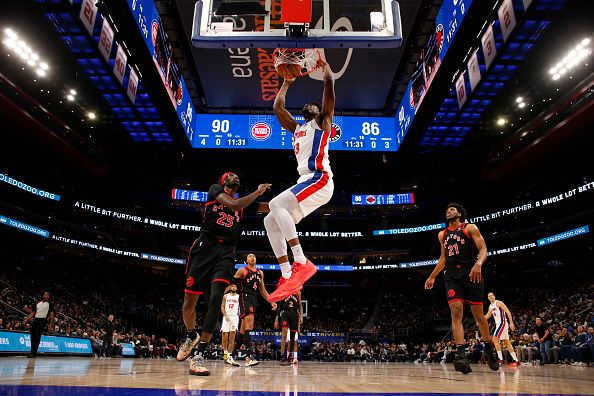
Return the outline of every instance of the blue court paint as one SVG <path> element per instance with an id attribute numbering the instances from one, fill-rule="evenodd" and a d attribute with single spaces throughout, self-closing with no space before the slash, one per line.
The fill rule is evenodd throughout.
<path id="1" fill-rule="evenodd" d="M 102 396 L 107 395 L 130 396 L 212 396 L 216 395 L 235 396 L 285 396 L 285 392 L 234 391 L 204 390 L 188 390 L 137 388 L 101 387 L 72 386 L 22 385 L 0 385 L 0 396 L 60 396 L 64 395 L 83 396 Z M 374 393 L 372 395 L 411 396 L 443 396 L 447 395 L 458 396 L 501 396 L 497 393 L 380 393 Z M 368 396 L 373 393 L 331 393 L 298 392 L 299 396 Z M 515 394 L 515 396 L 579 396 L 572 394 L 563 394 L 565 395 L 532 393 L 530 394 Z"/>

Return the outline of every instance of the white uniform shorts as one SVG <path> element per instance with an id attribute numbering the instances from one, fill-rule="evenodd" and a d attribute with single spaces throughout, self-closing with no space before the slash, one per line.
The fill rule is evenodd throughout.
<path id="1" fill-rule="evenodd" d="M 221 328 L 221 332 L 225 333 L 229 332 L 233 332 L 238 330 L 239 320 L 239 316 L 229 316 L 230 321 L 229 322 L 223 317 Z"/>
<path id="2" fill-rule="evenodd" d="M 497 337 L 500 340 L 509 340 L 509 336 L 508 332 L 509 326 L 507 322 L 508 321 L 505 321 L 496 326 L 493 336 Z"/>
<path id="3" fill-rule="evenodd" d="M 298 208 L 289 211 L 296 225 L 302 219 L 317 209 L 329 202 L 333 194 L 334 186 L 332 174 L 324 171 L 316 171 L 316 172 L 304 175 L 298 179 L 297 184 L 279 195 L 280 196 L 288 192 L 293 194 L 297 200 Z"/>

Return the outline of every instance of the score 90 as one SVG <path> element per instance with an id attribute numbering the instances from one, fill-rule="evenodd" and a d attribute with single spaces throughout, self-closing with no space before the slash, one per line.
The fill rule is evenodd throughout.
<path id="1" fill-rule="evenodd" d="M 230 124 L 229 120 L 224 120 L 214 119 L 211 125 L 211 129 L 213 133 L 217 133 L 221 132 L 222 133 L 226 133 L 228 132 L 230 128 Z"/>

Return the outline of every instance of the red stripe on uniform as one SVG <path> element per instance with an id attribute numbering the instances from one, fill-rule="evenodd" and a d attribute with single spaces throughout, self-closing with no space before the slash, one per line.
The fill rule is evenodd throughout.
<path id="1" fill-rule="evenodd" d="M 329 180 L 329 175 L 325 171 L 322 177 L 322 178 L 301 192 L 296 195 L 297 200 L 300 202 L 307 198 L 327 185 Z"/>
<path id="2" fill-rule="evenodd" d="M 211 283 L 218 282 L 227 283 L 225 284 L 230 285 L 230 281 L 229 281 L 225 279 L 220 278 L 216 278 L 212 280 Z"/>
<path id="3" fill-rule="evenodd" d="M 462 299 L 451 299 L 453 300 L 449 300 L 448 303 L 449 304 L 453 303 L 454 302 L 459 301 L 463 303 L 464 303 L 464 300 Z"/>
<path id="4" fill-rule="evenodd" d="M 468 300 L 466 300 L 467 303 L 471 305 L 481 305 L 484 303 L 482 302 L 476 302 Z"/>
<path id="5" fill-rule="evenodd" d="M 204 294 L 204 292 L 194 291 L 186 289 L 185 288 L 185 293 L 196 295 L 200 295 Z"/>
<path id="6" fill-rule="evenodd" d="M 207 202 L 206 201 L 205 206 L 209 206 L 217 202 L 217 200 L 212 200 L 214 201 Z"/>
<path id="7" fill-rule="evenodd" d="M 316 157 L 315 164 L 316 162 L 316 170 L 320 170 L 320 171 L 324 170 L 323 165 L 323 161 L 325 153 L 325 148 L 327 145 L 330 134 L 329 132 L 323 132 L 321 141 L 318 153 Z"/>

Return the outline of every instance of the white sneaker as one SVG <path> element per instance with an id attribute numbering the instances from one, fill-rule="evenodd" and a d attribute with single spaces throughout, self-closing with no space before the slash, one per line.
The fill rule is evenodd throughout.
<path id="1" fill-rule="evenodd" d="M 239 363 L 235 361 L 232 355 L 229 355 L 225 361 L 225 363 L 231 365 L 235 367 L 239 367 L 240 365 Z"/>
<path id="2" fill-rule="evenodd" d="M 252 358 L 247 357 L 246 360 L 245 366 L 248 367 L 255 366 L 259 364 L 259 361 L 256 360 Z"/>
<path id="3" fill-rule="evenodd" d="M 204 360 L 202 356 L 197 355 L 191 359 L 189 372 L 191 375 L 204 376 L 208 376 L 210 375 L 210 371 L 204 366 Z"/>
<path id="4" fill-rule="evenodd" d="M 187 338 L 185 342 L 181 345 L 177 355 L 177 360 L 179 361 L 183 361 L 187 359 L 190 355 L 192 351 L 195 346 L 199 341 L 199 337 L 197 336 L 194 340 Z"/>

